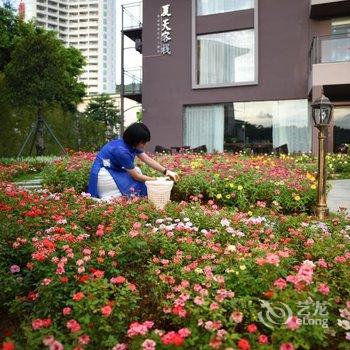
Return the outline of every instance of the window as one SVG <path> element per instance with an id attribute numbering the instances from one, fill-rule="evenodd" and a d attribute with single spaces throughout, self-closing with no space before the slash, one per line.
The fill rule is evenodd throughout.
<path id="1" fill-rule="evenodd" d="M 197 0 L 197 15 L 205 15 L 221 13 L 235 11 L 244 10 L 254 8 L 254 0 Z"/>
<path id="2" fill-rule="evenodd" d="M 271 101 L 230 103 L 211 105 L 185 107 L 184 118 L 184 146 L 196 147 L 206 145 L 209 152 L 216 152 L 229 151 L 236 152 L 248 148 L 255 153 L 269 153 L 272 149 L 286 144 L 290 153 L 301 152 L 309 152 L 311 148 L 311 132 L 308 101 L 304 100 Z"/>
<path id="3" fill-rule="evenodd" d="M 255 82 L 255 36 L 254 29 L 244 30 L 220 33 L 201 35 L 197 36 L 197 45 L 198 49 L 197 56 L 197 84 L 201 85 L 222 84 L 231 84 L 249 82 Z"/>

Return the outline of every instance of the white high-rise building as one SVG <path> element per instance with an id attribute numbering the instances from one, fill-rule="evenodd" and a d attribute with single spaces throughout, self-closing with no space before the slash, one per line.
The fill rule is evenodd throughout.
<path id="1" fill-rule="evenodd" d="M 87 92 L 89 95 L 105 93 L 115 93 L 116 83 L 116 0 L 22 0 L 25 4 L 25 18 L 28 20 L 35 19 L 37 24 L 47 29 L 57 31 L 60 39 L 66 44 L 79 49 L 85 57 L 87 62 L 85 70 L 80 79 L 87 87 Z"/>

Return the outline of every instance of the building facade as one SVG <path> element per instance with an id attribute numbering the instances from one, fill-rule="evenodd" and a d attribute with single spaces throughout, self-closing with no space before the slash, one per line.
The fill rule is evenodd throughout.
<path id="1" fill-rule="evenodd" d="M 308 152 L 316 149 L 316 135 L 311 119 L 311 102 L 324 93 L 335 105 L 333 122 L 329 134 L 329 150 L 337 150 L 342 143 L 350 143 L 350 0 L 177 0 L 143 0 L 142 42 L 143 68 L 142 97 L 144 121 L 152 131 L 152 149 L 156 144 L 168 147 L 177 146 L 195 147 L 206 144 L 209 152 L 236 151 L 249 147 L 258 153 L 267 152 L 286 144 L 289 152 Z"/>
<path id="2" fill-rule="evenodd" d="M 35 19 L 37 24 L 49 30 L 53 30 L 57 32 L 60 39 L 66 44 L 81 50 L 87 62 L 83 74 L 79 79 L 87 85 L 87 93 L 91 95 L 105 93 L 115 93 L 116 85 L 116 4 L 115 0 L 25 0 L 25 19 Z"/>

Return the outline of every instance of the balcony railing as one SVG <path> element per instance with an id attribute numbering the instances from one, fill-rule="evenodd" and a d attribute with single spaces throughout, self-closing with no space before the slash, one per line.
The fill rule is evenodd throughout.
<path id="1" fill-rule="evenodd" d="M 334 35 L 314 37 L 310 51 L 310 67 L 312 64 L 325 63 L 350 62 L 350 34 L 338 34 Z"/>
<path id="2" fill-rule="evenodd" d="M 137 3 L 132 3 L 124 5 L 122 5 L 122 16 L 123 30 L 137 29 L 142 27 L 142 2 L 135 2 Z"/>
<path id="3" fill-rule="evenodd" d="M 141 94 L 142 84 L 142 67 L 137 67 L 133 68 L 128 68 L 124 69 L 124 89 L 123 94 L 126 95 L 130 95 Z"/>

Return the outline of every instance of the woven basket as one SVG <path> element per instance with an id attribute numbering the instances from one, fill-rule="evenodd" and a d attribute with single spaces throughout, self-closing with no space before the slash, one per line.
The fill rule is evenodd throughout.
<path id="1" fill-rule="evenodd" d="M 159 178 L 159 179 L 152 181 L 146 181 L 145 183 L 147 188 L 148 196 L 149 201 L 150 201 L 159 209 L 163 209 L 165 206 L 170 200 L 171 191 L 174 184 L 174 182 L 172 181 L 167 180 L 167 178 Z"/>

